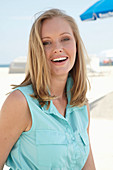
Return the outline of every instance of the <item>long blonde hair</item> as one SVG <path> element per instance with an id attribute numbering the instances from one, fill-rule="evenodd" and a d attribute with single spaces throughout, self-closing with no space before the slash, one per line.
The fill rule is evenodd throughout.
<path id="1" fill-rule="evenodd" d="M 41 38 L 41 30 L 42 24 L 44 20 L 53 18 L 54 17 L 61 17 L 67 21 L 70 25 L 72 29 L 76 42 L 77 50 L 75 63 L 70 73 L 73 79 L 73 85 L 71 91 L 71 98 L 70 105 L 72 105 L 72 107 L 77 106 L 81 106 L 85 104 L 86 104 L 87 100 L 86 98 L 87 86 L 86 63 L 85 65 L 85 55 L 87 55 L 85 48 L 79 33 L 79 30 L 75 21 L 72 17 L 66 14 L 65 13 L 65 12 L 58 9 L 50 9 L 41 14 L 35 21 L 31 29 L 29 40 L 28 56 L 27 63 L 27 70 L 25 79 L 19 86 L 26 86 L 27 85 L 32 84 L 33 90 L 34 90 L 34 94 L 30 96 L 37 98 L 42 107 L 46 104 L 47 104 L 49 109 L 50 100 L 55 98 L 55 96 L 51 96 L 49 93 L 50 85 L 50 71 L 47 62 Z M 15 88 L 18 87 L 18 86 L 13 87 Z"/>

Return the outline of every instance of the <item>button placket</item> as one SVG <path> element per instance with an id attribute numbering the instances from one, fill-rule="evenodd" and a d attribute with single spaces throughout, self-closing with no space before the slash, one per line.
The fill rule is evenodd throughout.
<path id="1" fill-rule="evenodd" d="M 67 123 L 65 131 L 66 131 L 66 135 L 68 143 L 68 154 L 71 164 L 71 169 L 75 170 L 74 169 L 74 167 L 75 167 L 77 162 L 76 155 L 76 147 L 77 147 L 75 135 L 72 128 L 71 127 L 68 123 Z"/>

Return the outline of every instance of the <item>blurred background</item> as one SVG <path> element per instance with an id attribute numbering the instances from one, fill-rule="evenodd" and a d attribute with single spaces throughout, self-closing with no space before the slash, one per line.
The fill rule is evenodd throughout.
<path id="1" fill-rule="evenodd" d="M 11 1 L 5 0 L 0 2 L 0 109 L 6 97 L 5 94 L 12 90 L 10 84 L 19 84 L 24 79 L 25 75 L 25 67 L 27 55 L 29 35 L 31 27 L 35 19 L 35 14 L 39 15 L 41 11 L 43 11 L 52 8 L 58 8 L 63 10 L 74 18 L 79 28 L 80 34 L 87 50 L 91 62 L 87 62 L 87 67 L 88 77 L 90 81 L 92 89 L 86 93 L 89 100 L 91 114 L 90 131 L 90 135 L 93 153 L 96 166 L 97 170 L 113 170 L 113 106 L 113 44 L 113 17 L 104 18 L 93 21 L 81 21 L 80 16 L 83 12 L 96 2 L 96 0 L 81 0 L 77 1 L 73 0 L 65 1 L 67 0 L 44 0 L 46 1 L 38 0 L 9 0 Z M 5 165 L 5 169 L 9 169 Z"/>
<path id="2" fill-rule="evenodd" d="M 5 1 L 0 1 L 0 64 L 9 64 L 16 58 L 20 56 L 27 56 L 28 42 L 30 30 L 33 22 L 34 22 L 35 18 L 34 16 L 35 14 L 50 8 L 59 8 L 64 10 L 70 15 L 75 18 L 79 28 L 81 36 L 85 45 L 89 55 L 93 55 L 100 56 L 101 51 L 109 50 L 113 49 L 113 19 L 112 17 L 104 19 L 93 21 L 84 22 L 80 20 L 80 14 L 82 13 L 93 4 L 97 1 L 95 0 L 81 0 L 77 1 L 73 0 L 68 1 L 62 0 L 63 1 L 57 0 L 58 1 L 52 0 L 48 0 L 44 1 L 40 0 L 32 0 L 34 1 L 28 0 L 21 1 L 15 0 L 3 0 Z"/>

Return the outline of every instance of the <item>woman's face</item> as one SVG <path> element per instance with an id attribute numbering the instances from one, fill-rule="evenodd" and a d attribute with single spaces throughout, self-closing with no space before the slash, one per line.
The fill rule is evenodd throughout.
<path id="1" fill-rule="evenodd" d="M 69 72 L 72 68 L 74 65 L 76 57 L 76 42 L 71 27 L 67 21 L 60 17 L 55 17 L 51 19 L 47 19 L 43 22 L 42 27 L 41 33 L 41 37 L 43 44 L 45 52 L 51 71 L 52 76 L 60 76 L 65 75 L 67 76 Z"/>

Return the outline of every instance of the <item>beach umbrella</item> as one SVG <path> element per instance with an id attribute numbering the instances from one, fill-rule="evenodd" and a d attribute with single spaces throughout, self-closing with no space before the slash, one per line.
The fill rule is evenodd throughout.
<path id="1" fill-rule="evenodd" d="M 96 20 L 98 18 L 102 18 L 109 17 L 113 16 L 113 0 L 99 0 L 90 7 L 83 13 L 80 15 L 80 17 L 82 21 L 91 20 Z"/>

